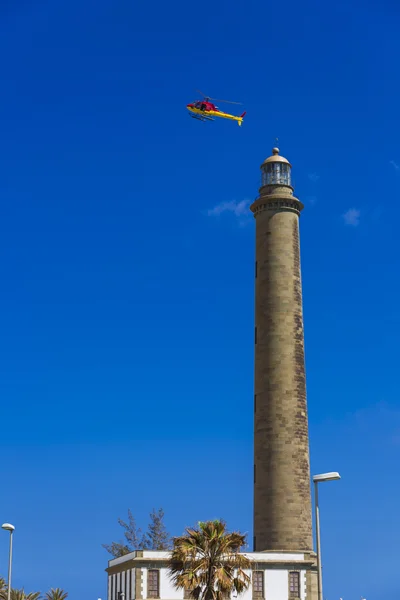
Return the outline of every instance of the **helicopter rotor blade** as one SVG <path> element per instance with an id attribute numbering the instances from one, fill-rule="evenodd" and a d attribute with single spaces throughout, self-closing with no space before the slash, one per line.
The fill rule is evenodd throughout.
<path id="1" fill-rule="evenodd" d="M 210 99 L 210 97 L 206 95 L 201 91 L 200 90 L 196 90 L 196 92 L 197 92 L 203 96 L 204 98 L 209 99 Z"/>
<path id="2" fill-rule="evenodd" d="M 203 96 L 206 100 L 211 100 L 215 102 L 227 103 L 232 104 L 238 105 L 242 105 L 242 103 L 240 102 L 228 101 L 226 100 L 216 99 L 212 97 L 206 95 L 200 90 L 196 90 L 196 92 L 197 92 Z"/>
<path id="3" fill-rule="evenodd" d="M 237 102 L 224 100 L 212 98 L 213 101 L 222 103 L 226 103 L 238 105 L 242 105 L 242 103 L 241 102 Z"/>

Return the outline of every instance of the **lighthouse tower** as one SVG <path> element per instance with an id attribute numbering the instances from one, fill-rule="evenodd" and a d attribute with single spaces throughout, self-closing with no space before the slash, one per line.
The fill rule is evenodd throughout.
<path id="1" fill-rule="evenodd" d="M 283 552 L 312 551 L 312 528 L 308 425 L 305 376 L 303 322 L 299 235 L 299 217 L 304 205 L 293 195 L 290 163 L 274 148 L 270 157 L 265 160 L 261 167 L 262 180 L 259 196 L 251 206 L 256 225 L 255 302 L 255 371 L 254 402 L 254 551 L 278 551 Z"/>

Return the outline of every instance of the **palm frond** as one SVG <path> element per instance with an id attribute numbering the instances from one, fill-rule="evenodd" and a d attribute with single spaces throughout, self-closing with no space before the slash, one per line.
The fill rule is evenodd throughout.
<path id="1" fill-rule="evenodd" d="M 66 592 L 60 588 L 57 588 L 53 589 L 53 588 L 48 592 L 47 592 L 45 596 L 45 600 L 65 600 L 68 596 L 68 592 Z"/>
<path id="2" fill-rule="evenodd" d="M 226 524 L 222 519 L 213 521 L 199 522 L 198 528 L 187 528 L 184 535 L 173 539 L 173 548 L 169 563 L 169 574 L 174 586 L 178 589 L 187 589 L 195 600 L 224 600 L 234 589 L 238 593 L 242 593 L 250 584 L 250 578 L 245 571 L 251 568 L 250 560 L 239 551 L 245 546 L 246 536 L 238 532 L 228 532 Z"/>

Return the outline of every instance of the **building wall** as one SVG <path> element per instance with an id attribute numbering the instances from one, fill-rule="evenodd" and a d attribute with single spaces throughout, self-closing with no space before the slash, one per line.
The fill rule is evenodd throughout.
<path id="1" fill-rule="evenodd" d="M 248 554 L 254 563 L 254 570 L 264 571 L 264 600 L 314 600 L 313 595 L 306 592 L 306 587 L 309 576 L 308 570 L 303 563 L 304 555 L 282 553 L 274 555 Z M 140 567 L 133 566 L 134 561 L 130 559 L 115 564 L 116 561 L 110 561 L 108 581 L 108 600 L 118 600 L 118 593 L 122 591 L 125 595 L 125 600 L 147 600 L 148 596 L 147 583 L 148 569 L 159 569 L 159 600 L 183 600 L 184 596 L 183 590 L 177 590 L 171 582 L 168 569 L 165 563 L 165 552 L 163 556 L 156 557 L 163 562 L 157 564 L 153 557 L 139 557 L 142 563 Z M 291 596 L 289 592 L 289 571 L 298 571 L 300 575 L 300 596 Z M 235 591 L 231 595 L 231 600 L 254 600 L 251 585 L 239 598 Z M 286 563 L 293 561 L 289 568 Z M 253 571 L 248 571 L 250 577 Z M 270 565 L 266 559 L 270 558 Z M 282 561 L 282 568 L 278 563 Z"/>
<path id="2" fill-rule="evenodd" d="M 135 569 L 125 569 L 121 571 L 108 576 L 108 600 L 118 599 L 118 592 L 125 592 L 125 600 L 132 600 L 136 598 L 135 589 Z"/>

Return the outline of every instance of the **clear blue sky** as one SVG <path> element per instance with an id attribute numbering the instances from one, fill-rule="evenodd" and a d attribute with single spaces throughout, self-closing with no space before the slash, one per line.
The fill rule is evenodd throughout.
<path id="1" fill-rule="evenodd" d="M 0 97 L 0 370 L 2 485 L 0 518 L 16 524 L 14 583 L 29 590 L 60 586 L 69 590 L 71 599 L 105 599 L 107 554 L 100 544 L 121 537 L 117 521 L 130 507 L 143 525 L 152 507 L 164 506 L 168 528 L 175 535 L 197 520 L 220 516 L 252 537 L 253 318 L 254 224 L 245 207 L 258 193 L 259 168 L 278 135 L 282 153 L 293 163 L 296 192 L 306 205 L 301 219 L 302 255 L 312 471 L 340 470 L 343 481 L 321 488 L 325 590 L 328 600 L 398 598 L 400 413 L 399 396 L 400 276 L 398 205 L 400 200 L 399 11 L 393 0 L 369 8 L 359 0 L 324 4 L 317 0 L 279 2 L 134 2 L 130 0 L 6 0 L 0 7 L 1 92 Z M 215 97 L 242 101 L 248 113 L 242 129 L 232 122 L 198 123 L 187 116 L 185 105 L 196 98 L 196 87 Z M 7 537 L 1 534 L 0 571 L 6 575 Z"/>

